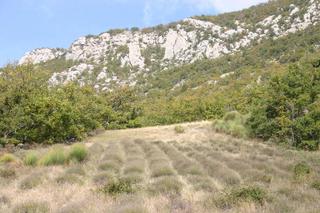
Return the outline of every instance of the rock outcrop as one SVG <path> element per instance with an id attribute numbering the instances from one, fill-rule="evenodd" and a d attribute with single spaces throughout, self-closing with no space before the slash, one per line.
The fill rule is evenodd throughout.
<path id="1" fill-rule="evenodd" d="M 138 76 L 145 76 L 149 74 L 172 66 L 176 66 L 193 62 L 199 59 L 207 58 L 212 59 L 217 58 L 223 55 L 234 53 L 248 47 L 255 42 L 259 42 L 264 39 L 276 39 L 298 31 L 303 30 L 312 25 L 318 24 L 320 20 L 320 7 L 319 0 L 306 0 L 307 6 L 303 8 L 293 4 L 289 5 L 288 9 L 282 8 L 275 14 L 265 17 L 255 23 L 248 23 L 234 20 L 234 27 L 220 26 L 212 22 L 193 18 L 188 18 L 180 22 L 171 25 L 139 30 L 115 30 L 104 33 L 97 36 L 88 36 L 79 38 L 67 49 L 48 49 L 50 48 L 37 49 L 27 53 L 19 62 L 20 64 L 27 63 L 31 63 L 35 64 L 44 63 L 56 59 L 73 60 L 76 64 L 75 66 L 65 70 L 57 70 L 50 79 L 50 83 L 54 85 L 72 81 L 86 82 L 85 76 L 90 76 L 91 81 L 100 89 L 106 90 L 115 84 L 124 84 L 135 85 Z M 127 73 L 119 75 L 119 70 Z"/>

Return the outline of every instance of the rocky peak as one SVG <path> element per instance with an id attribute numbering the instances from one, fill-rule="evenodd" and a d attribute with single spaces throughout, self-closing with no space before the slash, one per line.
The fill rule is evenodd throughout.
<path id="1" fill-rule="evenodd" d="M 46 48 L 34 50 L 28 53 L 20 60 L 20 64 L 27 63 L 31 63 L 35 64 L 42 63 L 55 59 L 71 60 L 77 63 L 74 67 L 64 70 L 57 70 L 49 81 L 53 84 L 57 84 L 76 80 L 80 82 L 85 82 L 84 72 L 92 80 L 96 87 L 105 90 L 110 88 L 114 85 L 124 84 L 135 85 L 138 76 L 146 76 L 153 72 L 157 72 L 172 66 L 176 66 L 196 61 L 196 60 L 206 58 L 212 59 L 239 51 L 250 46 L 255 42 L 259 42 L 264 39 L 276 39 L 298 31 L 303 30 L 312 25 L 316 25 L 320 20 L 320 11 L 319 0 L 306 0 L 303 7 L 292 3 L 285 8 L 281 8 L 273 14 L 263 17 L 263 19 L 253 23 L 239 20 L 229 20 L 233 22 L 233 27 L 216 24 L 209 20 L 194 18 L 188 18 L 177 23 L 165 26 L 159 26 L 151 29 L 133 30 L 114 30 L 95 36 L 80 37 L 67 49 L 52 49 Z M 119 70 L 123 72 L 119 74 Z"/>

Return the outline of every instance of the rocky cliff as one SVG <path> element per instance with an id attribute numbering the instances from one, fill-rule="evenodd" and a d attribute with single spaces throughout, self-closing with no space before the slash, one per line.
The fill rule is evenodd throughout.
<path id="1" fill-rule="evenodd" d="M 43 48 L 34 50 L 25 54 L 20 60 L 20 64 L 28 63 L 39 64 L 55 60 L 73 61 L 74 65 L 63 70 L 56 70 L 50 79 L 50 84 L 55 85 L 72 81 L 77 81 L 82 84 L 89 82 L 94 84 L 97 89 L 104 90 L 110 89 L 115 85 L 127 85 L 134 86 L 139 78 L 143 78 L 154 73 L 171 67 L 193 62 L 197 60 L 206 58 L 213 59 L 228 54 L 232 54 L 254 45 L 265 39 L 277 39 L 307 28 L 320 22 L 320 0 L 308 0 L 300 1 L 296 0 L 289 3 L 281 3 L 279 9 L 266 12 L 260 17 L 253 21 L 249 18 L 242 18 L 240 11 L 224 25 L 214 21 L 216 17 L 198 17 L 188 18 L 182 21 L 164 26 L 158 26 L 153 28 L 124 30 L 111 30 L 96 36 L 85 36 L 78 39 L 67 49 L 57 49 Z M 255 13 L 256 8 L 266 11 L 272 2 L 248 10 L 251 14 Z"/>

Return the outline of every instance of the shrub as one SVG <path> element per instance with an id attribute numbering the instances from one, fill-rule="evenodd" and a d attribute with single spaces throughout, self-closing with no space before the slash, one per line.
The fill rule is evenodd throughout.
<path id="1" fill-rule="evenodd" d="M 30 201 L 25 203 L 19 204 L 13 208 L 13 213 L 47 213 L 51 210 L 50 209 L 47 203 L 41 202 L 36 202 Z"/>
<path id="2" fill-rule="evenodd" d="M 133 173 L 129 173 L 125 175 L 122 177 L 123 179 L 124 180 L 134 184 L 135 183 L 139 183 L 143 181 L 144 179 L 144 178 L 143 174 L 136 172 L 131 172 Z"/>
<path id="3" fill-rule="evenodd" d="M 116 173 L 119 172 L 120 168 L 120 167 L 119 163 L 114 161 L 115 160 L 109 160 L 107 161 L 106 161 L 99 165 L 99 169 L 105 171 L 111 171 Z"/>
<path id="4" fill-rule="evenodd" d="M 249 187 L 244 187 L 236 189 L 234 189 L 222 196 L 215 200 L 215 205 L 220 208 L 229 208 L 233 205 L 236 205 L 242 202 L 252 202 L 256 203 L 260 205 L 263 205 L 267 197 L 267 194 L 265 190 L 259 187 L 253 186 L 247 186 Z"/>
<path id="5" fill-rule="evenodd" d="M 27 166 L 36 166 L 38 162 L 38 156 L 33 152 L 31 152 L 27 154 L 24 159 L 24 164 Z"/>
<path id="6" fill-rule="evenodd" d="M 150 185 L 149 190 L 152 194 L 180 194 L 180 193 L 182 189 L 182 183 L 174 177 L 170 177 L 164 177 L 156 181 Z"/>
<path id="7" fill-rule="evenodd" d="M 128 181 L 121 179 L 113 179 L 113 180 L 107 183 L 101 190 L 103 193 L 113 195 L 125 193 L 127 194 L 129 193 L 133 193 L 133 188 L 132 184 Z"/>
<path id="8" fill-rule="evenodd" d="M 296 179 L 300 179 L 304 178 L 310 174 L 311 172 L 311 168 L 307 163 L 303 162 L 299 163 L 294 166 L 294 174 Z"/>
<path id="9" fill-rule="evenodd" d="M 309 151 L 317 151 L 319 148 L 319 142 L 314 140 L 309 140 L 307 141 L 302 141 L 301 144 L 298 145 L 298 148 L 303 149 Z"/>
<path id="10" fill-rule="evenodd" d="M 316 181 L 314 181 L 311 186 L 313 186 L 311 187 L 317 190 L 320 191 L 320 181 L 318 180 Z"/>
<path id="11" fill-rule="evenodd" d="M 70 174 L 66 173 L 60 176 L 55 179 L 56 183 L 61 184 L 81 184 L 82 182 L 80 178 L 73 174 Z"/>
<path id="12" fill-rule="evenodd" d="M 179 125 L 180 126 L 176 126 L 175 125 L 174 130 L 177 134 L 181 134 L 185 132 L 185 131 L 184 127 Z"/>
<path id="13" fill-rule="evenodd" d="M 54 147 L 40 160 L 40 164 L 44 166 L 58 165 L 62 165 L 66 163 L 67 161 L 67 159 L 64 152 L 63 148 L 59 147 Z"/>
<path id="14" fill-rule="evenodd" d="M 29 176 L 22 180 L 19 186 L 20 189 L 27 190 L 31 189 L 36 187 L 42 183 L 42 179 L 40 175 L 38 174 L 33 174 Z"/>
<path id="15" fill-rule="evenodd" d="M 9 163 L 14 162 L 16 161 L 16 157 L 14 155 L 10 154 L 6 153 L 8 154 L 4 154 L 4 155 L 0 157 L 0 163 Z"/>
<path id="16" fill-rule="evenodd" d="M 0 177 L 5 178 L 14 178 L 16 175 L 16 171 L 14 169 L 10 168 L 1 168 L 0 171 Z"/>
<path id="17" fill-rule="evenodd" d="M 83 161 L 87 158 L 88 154 L 88 151 L 86 147 L 84 146 L 86 145 L 80 144 L 74 144 L 74 146 L 73 144 L 69 153 L 68 158 L 70 160 L 74 160 L 78 162 L 82 162 Z"/>
<path id="18" fill-rule="evenodd" d="M 244 138 L 248 137 L 248 129 L 247 129 L 245 124 L 247 119 L 247 116 L 239 114 L 241 113 L 234 111 L 232 112 L 226 113 L 222 120 L 216 120 L 212 123 L 214 130 L 228 134 L 232 135 L 232 136 Z"/>
<path id="19" fill-rule="evenodd" d="M 320 103 L 318 97 L 320 93 L 319 86 L 320 78 L 315 77 L 320 75 L 320 67 L 315 67 L 310 63 L 303 63 L 301 64 L 295 64 L 289 67 L 288 71 L 283 76 L 276 76 L 271 79 L 269 83 L 258 91 L 259 95 L 255 99 L 248 123 L 252 134 L 257 137 L 267 140 L 272 139 L 279 143 L 286 143 L 295 147 L 313 151 L 319 149 L 320 128 L 319 121 Z"/>

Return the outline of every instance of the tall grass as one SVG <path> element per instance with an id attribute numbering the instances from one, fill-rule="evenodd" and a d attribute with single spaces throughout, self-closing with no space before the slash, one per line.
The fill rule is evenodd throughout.
<path id="1" fill-rule="evenodd" d="M 73 161 L 82 162 L 86 159 L 88 155 L 88 151 L 86 147 L 84 146 L 86 145 L 80 144 L 73 144 L 71 148 L 68 155 L 68 159 Z"/>
<path id="2" fill-rule="evenodd" d="M 224 116 L 222 120 L 217 120 L 213 121 L 212 125 L 215 131 L 220 132 L 221 132 L 237 137 L 242 138 L 246 138 L 250 135 L 249 134 L 248 130 L 245 125 L 248 116 L 240 114 L 240 113 L 236 111 L 233 111 L 228 113 Z"/>
<path id="3" fill-rule="evenodd" d="M 44 155 L 40 161 L 40 165 L 46 166 L 57 165 L 62 165 L 66 163 L 67 162 L 67 158 L 62 147 L 58 146 L 60 147 L 53 147 L 48 153 Z"/>
<path id="4" fill-rule="evenodd" d="M 38 162 L 38 157 L 36 153 L 34 152 L 30 152 L 29 154 L 28 152 L 24 159 L 24 164 L 27 166 L 36 166 Z"/>
<path id="5" fill-rule="evenodd" d="M 0 158 L 0 163 L 9 163 L 14 162 L 16 161 L 16 157 L 14 155 L 10 154 L 7 153 L 7 154 L 2 155 Z"/>

